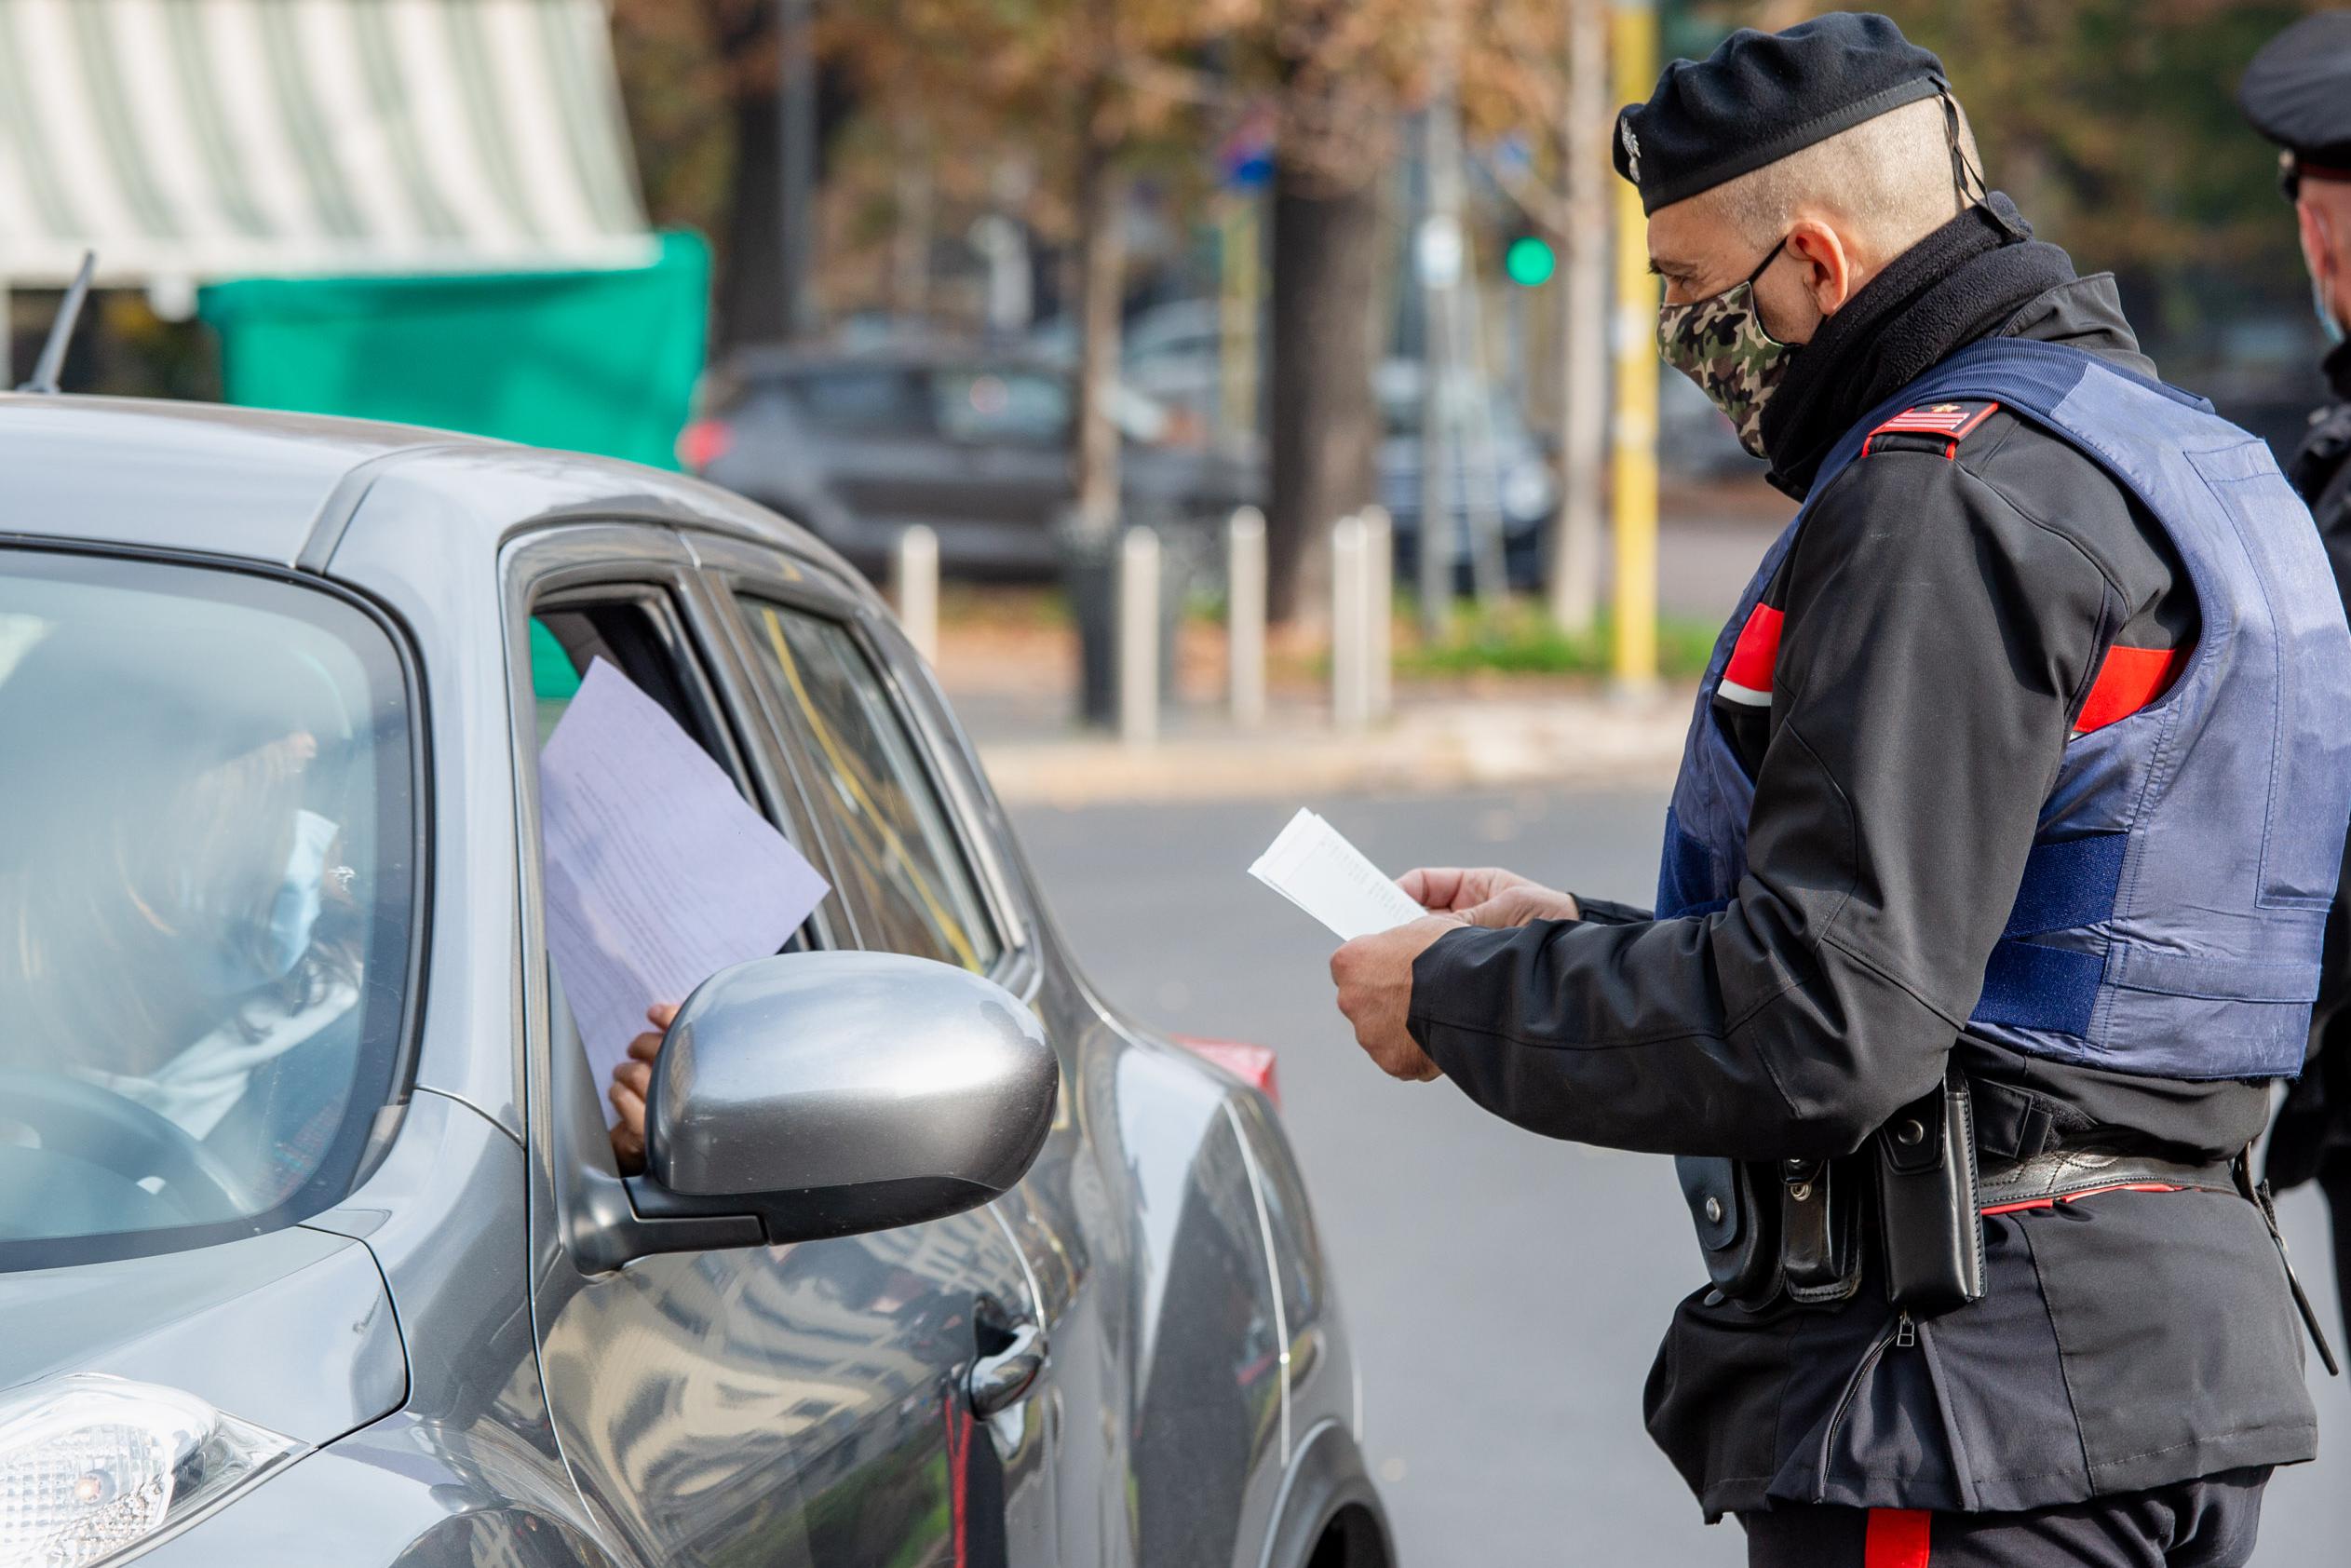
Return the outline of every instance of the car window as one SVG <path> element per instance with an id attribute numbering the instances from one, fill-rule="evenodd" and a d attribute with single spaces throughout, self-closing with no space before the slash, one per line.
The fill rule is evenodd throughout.
<path id="1" fill-rule="evenodd" d="M 412 717 L 397 648 L 373 618 L 321 589 L 240 573 L 134 561 L 0 552 L 0 1266 L 42 1266 L 186 1247 L 290 1224 L 343 1198 L 395 1084 L 404 1048 L 416 870 Z"/>
<path id="2" fill-rule="evenodd" d="M 1030 372 L 981 371 L 941 372 L 931 379 L 939 428 L 951 439 L 973 442 L 1011 441 L 1045 445 L 1064 441 L 1073 416 L 1069 389 L 1060 378 Z"/>
<path id="3" fill-rule="evenodd" d="M 875 367 L 802 372 L 785 383 L 803 417 L 816 428 L 844 433 L 884 434 L 916 434 L 929 429 L 929 415 L 915 378 L 899 368 Z"/>
<path id="4" fill-rule="evenodd" d="M 877 671 L 846 626 L 814 614 L 747 598 L 739 603 L 760 667 L 775 685 L 807 769 L 814 809 L 825 818 L 844 894 L 854 911 L 866 946 L 951 962 L 979 973 L 989 971 L 1005 951 L 967 860 L 921 758 L 918 743 L 899 716 Z"/>

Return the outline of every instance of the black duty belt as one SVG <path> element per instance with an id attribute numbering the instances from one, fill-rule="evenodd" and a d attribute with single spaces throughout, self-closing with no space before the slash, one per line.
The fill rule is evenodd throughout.
<path id="1" fill-rule="evenodd" d="M 1979 1174 L 1977 1196 L 1978 1212 L 1987 1215 L 2041 1208 L 2108 1191 L 2177 1191 L 2197 1189 L 2232 1193 L 2238 1191 L 2232 1162 L 2196 1165 L 2146 1156 L 2081 1149 L 2057 1149 L 2015 1163 L 1986 1167 Z"/>

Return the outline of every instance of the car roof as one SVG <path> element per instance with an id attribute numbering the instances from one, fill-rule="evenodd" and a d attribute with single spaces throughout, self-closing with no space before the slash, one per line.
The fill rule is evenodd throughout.
<path id="1" fill-rule="evenodd" d="M 738 534 L 843 570 L 811 534 L 741 498 L 696 480 L 609 458 L 547 450 L 417 426 L 192 402 L 0 393 L 0 534 L 205 552 L 290 565 L 305 564 L 304 549 L 346 514 L 372 478 L 394 466 L 448 486 L 475 481 L 496 496 L 479 522 L 487 548 L 514 525 L 544 514 L 607 509 L 617 515 L 655 517 Z"/>

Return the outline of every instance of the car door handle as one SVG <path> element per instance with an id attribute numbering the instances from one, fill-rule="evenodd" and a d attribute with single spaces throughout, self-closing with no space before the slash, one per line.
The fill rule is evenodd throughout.
<path id="1" fill-rule="evenodd" d="M 1033 1320 L 1009 1329 L 1010 1342 L 1002 1351 L 975 1359 L 966 1378 L 966 1397 L 974 1414 L 982 1419 L 997 1415 L 1028 1395 L 1044 1365 L 1046 1347 L 1042 1328 Z"/>

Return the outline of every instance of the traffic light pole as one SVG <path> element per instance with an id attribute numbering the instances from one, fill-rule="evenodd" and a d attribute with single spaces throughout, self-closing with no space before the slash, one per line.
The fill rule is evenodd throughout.
<path id="1" fill-rule="evenodd" d="M 1614 636 L 1613 679 L 1619 691 L 1638 694 L 1655 685 L 1657 678 L 1656 650 L 1658 481 L 1656 455 L 1658 358 L 1655 344 L 1658 285 L 1648 268 L 1645 217 L 1636 186 L 1619 181 L 1616 194 L 1615 362 L 1615 403 L 1611 435 L 1615 533 Z M 1642 101 L 1655 88 L 1657 47 L 1656 14 L 1647 0 L 1615 0 L 1613 18 L 1615 88 L 1618 101 Z"/>

